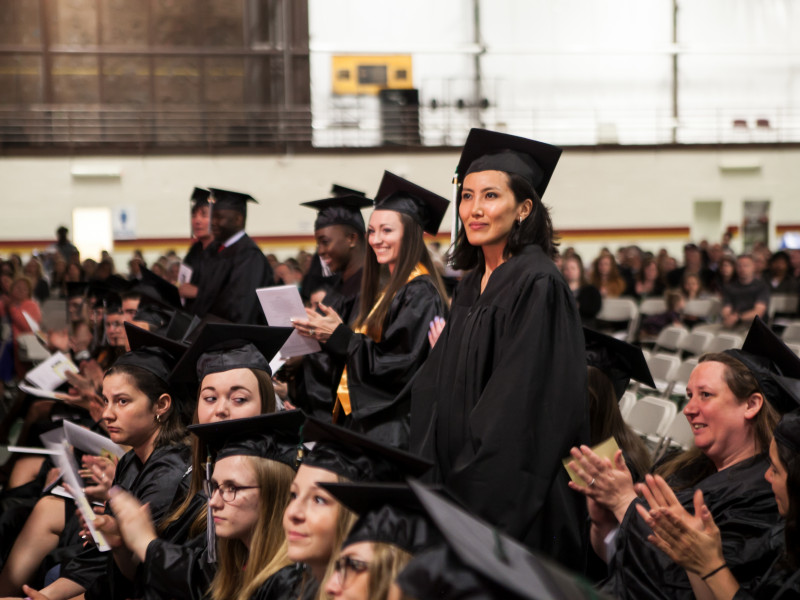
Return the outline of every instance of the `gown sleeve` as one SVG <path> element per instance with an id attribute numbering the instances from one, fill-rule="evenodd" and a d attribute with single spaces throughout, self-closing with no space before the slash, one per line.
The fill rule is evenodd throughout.
<path id="1" fill-rule="evenodd" d="M 203 598 L 210 585 L 216 571 L 216 564 L 207 562 L 206 543 L 206 534 L 204 533 L 192 539 L 189 543 L 181 545 L 172 543 L 162 539 L 155 539 L 148 545 L 143 565 L 144 579 L 145 599 L 166 598 L 182 598 L 197 600 Z"/>
<path id="2" fill-rule="evenodd" d="M 476 513 L 510 535 L 536 549 L 541 547 L 556 557 L 568 553 L 567 548 L 581 547 L 585 503 L 567 487 L 568 476 L 561 463 L 571 447 L 588 440 L 588 409 L 584 344 L 581 326 L 571 293 L 563 282 L 548 274 L 533 274 L 509 286 L 509 293 L 517 293 L 505 316 L 496 315 L 493 327 L 476 330 L 495 339 L 472 340 L 472 346 L 484 344 L 493 348 L 494 354 L 485 368 L 492 369 L 466 423 L 470 437 L 457 453 L 444 483 Z"/>
<path id="3" fill-rule="evenodd" d="M 333 353 L 347 340 L 347 377 L 353 419 L 359 421 L 391 406 L 398 394 L 413 377 L 427 357 L 429 350 L 427 335 L 430 323 L 435 316 L 446 316 L 444 305 L 433 283 L 425 276 L 419 276 L 399 290 L 393 301 L 382 332 L 380 340 L 376 342 L 366 335 L 354 333 L 345 326 L 339 326 L 331 338 Z"/>

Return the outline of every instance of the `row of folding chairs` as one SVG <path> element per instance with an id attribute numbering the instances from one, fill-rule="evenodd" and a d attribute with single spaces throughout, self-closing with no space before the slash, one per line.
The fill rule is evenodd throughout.
<path id="1" fill-rule="evenodd" d="M 706 353 L 714 353 L 742 347 L 744 340 L 743 336 L 725 331 L 718 325 L 699 325 L 690 331 L 680 326 L 670 326 L 661 331 L 654 344 L 653 351 L 674 353 L 678 355 L 700 355 Z M 785 327 L 781 334 L 781 338 L 787 346 L 800 356 L 800 322 L 792 322 Z"/>
<path id="2" fill-rule="evenodd" d="M 651 315 L 662 314 L 668 310 L 664 298 L 647 298 L 639 302 L 629 297 L 603 299 L 600 311 L 596 317 L 601 321 L 620 324 L 613 335 L 619 339 L 631 342 L 636 340 L 642 317 Z M 714 297 L 689 300 L 684 309 L 684 315 L 695 317 L 709 323 L 716 320 L 721 310 L 721 299 Z M 774 323 L 776 314 L 796 314 L 798 310 L 798 294 L 773 294 L 770 299 L 767 317 L 769 326 Z M 800 343 L 800 321 L 794 322 L 783 320 L 780 325 L 797 325 L 792 342 Z M 692 331 L 708 326 L 711 330 L 720 329 L 721 325 L 698 325 Z"/>
<path id="3" fill-rule="evenodd" d="M 667 443 L 685 449 L 689 448 L 693 442 L 693 434 L 691 428 L 682 412 L 678 411 L 675 403 L 667 399 L 653 396 L 646 396 L 637 400 L 634 392 L 626 392 L 620 402 L 620 408 L 624 421 L 638 434 L 646 439 L 653 448 Z"/>

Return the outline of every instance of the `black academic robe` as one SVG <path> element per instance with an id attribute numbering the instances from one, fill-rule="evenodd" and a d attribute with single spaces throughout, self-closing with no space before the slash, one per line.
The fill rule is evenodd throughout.
<path id="1" fill-rule="evenodd" d="M 344 422 L 345 426 L 376 439 L 388 445 L 405 449 L 408 445 L 410 406 L 409 385 L 428 356 L 430 347 L 427 337 L 430 322 L 437 316 L 447 316 L 446 307 L 429 275 L 421 275 L 413 279 L 400 288 L 392 301 L 383 326 L 380 339 L 376 342 L 366 335 L 355 333 L 343 323 L 333 333 L 326 344 L 329 351 L 346 357 L 348 387 L 352 412 Z"/>
<path id="2" fill-rule="evenodd" d="M 538 246 L 528 246 L 494 270 L 483 293 L 479 292 L 483 271 L 480 267 L 465 276 L 455 293 L 449 319 L 431 355 L 412 387 L 411 450 L 435 462 L 432 479 L 445 485 L 468 508 L 514 538 L 573 569 L 583 568 L 585 500 L 567 487 L 568 477 L 561 462 L 572 447 L 589 441 L 588 408 L 584 342 L 580 319 L 571 291 L 555 265 Z"/>
<path id="3" fill-rule="evenodd" d="M 193 285 L 197 286 L 200 279 L 203 265 L 208 256 L 208 248 L 204 249 L 200 241 L 196 241 L 192 245 L 182 261 L 192 269 L 192 275 L 189 282 Z M 185 302 L 184 309 L 188 312 L 192 312 L 195 299 L 189 297 Z"/>
<path id="4" fill-rule="evenodd" d="M 144 598 L 179 598 L 189 600 L 200 600 L 205 597 L 216 571 L 217 563 L 208 561 L 206 532 L 204 532 L 186 543 L 177 544 L 164 539 L 155 539 L 148 545 L 143 566 L 144 586 Z"/>
<path id="5" fill-rule="evenodd" d="M 255 290 L 273 284 L 273 274 L 268 262 L 258 246 L 245 234 L 239 241 L 219 251 L 220 246 L 219 242 L 213 242 L 207 249 L 208 254 L 201 271 L 198 283 L 198 293 L 192 308 L 193 313 L 200 317 L 211 314 L 235 323 L 254 324 L 266 324 Z"/>
<path id="6" fill-rule="evenodd" d="M 326 421 L 331 421 L 337 389 L 344 367 L 346 356 L 334 354 L 327 345 L 322 345 L 322 351 L 303 356 L 299 369 L 296 371 L 290 395 L 292 404 L 301 409 L 307 414 Z M 333 308 L 345 324 L 351 325 L 357 316 L 359 307 L 358 302 L 363 270 L 359 270 L 345 281 L 339 278 L 334 288 L 327 293 L 323 303 L 327 306 Z"/>
<path id="7" fill-rule="evenodd" d="M 763 476 L 769 464 L 767 454 L 761 454 L 713 474 L 693 487 L 677 492 L 678 501 L 693 514 L 693 498 L 696 488 L 703 490 L 704 500 L 721 532 L 724 557 L 733 574 L 742 586 L 747 586 L 766 572 L 776 557 L 777 550 L 768 550 L 768 540 L 779 517 L 773 493 Z M 695 598 L 685 571 L 646 540 L 651 531 L 635 509 L 643 500 L 637 499 L 629 507 L 619 529 L 616 539 L 616 551 L 609 565 L 610 577 L 601 585 L 602 590 L 623 600 L 678 600 Z"/>
<path id="8" fill-rule="evenodd" d="M 265 581 L 255 592 L 251 597 L 251 600 L 302 600 L 314 598 L 319 586 L 309 577 L 309 584 L 304 586 L 303 581 L 306 570 L 301 563 L 295 563 L 279 570 Z"/>
<path id="9" fill-rule="evenodd" d="M 784 555 L 785 545 L 784 522 L 782 521 L 772 529 L 771 534 L 765 542 L 765 553 L 778 556 L 764 575 L 753 581 L 752 585 L 744 586 L 734 595 L 733 600 L 795 600 L 800 599 L 800 570 L 792 569 L 788 564 Z"/>
<path id="10" fill-rule="evenodd" d="M 142 503 L 147 503 L 154 521 L 157 522 L 166 515 L 180 486 L 184 486 L 188 483 L 186 475 L 191 464 L 191 449 L 184 445 L 166 445 L 155 449 L 143 465 L 132 449 L 119 460 L 114 478 L 114 484 L 129 492 Z M 85 550 L 68 562 L 62 565 L 61 576 L 76 582 L 87 590 L 86 598 L 121 599 L 140 597 L 141 592 L 137 585 L 142 581 L 131 582 L 119 570 L 110 553 L 102 553 L 94 547 Z"/>

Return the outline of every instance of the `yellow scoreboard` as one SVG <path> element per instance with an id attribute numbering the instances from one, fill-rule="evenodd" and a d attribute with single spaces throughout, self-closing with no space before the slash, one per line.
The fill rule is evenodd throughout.
<path id="1" fill-rule="evenodd" d="M 410 55 L 341 55 L 332 57 L 333 85 L 333 94 L 338 95 L 377 95 L 381 89 L 409 89 L 413 87 L 412 80 L 412 59 Z"/>

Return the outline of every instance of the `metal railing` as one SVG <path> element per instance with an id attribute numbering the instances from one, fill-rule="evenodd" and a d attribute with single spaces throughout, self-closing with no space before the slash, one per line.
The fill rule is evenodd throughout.
<path id="1" fill-rule="evenodd" d="M 563 145 L 616 145 L 800 143 L 800 110 L 774 109 L 700 109 L 683 111 L 677 123 L 666 110 L 503 110 L 493 107 L 477 110 L 473 108 L 412 106 L 385 108 L 374 103 L 360 106 L 295 106 L 287 108 L 243 107 L 222 107 L 54 106 L 0 107 L 0 150 L 11 154 L 17 149 L 70 150 L 87 149 L 157 150 L 172 151 L 259 148 L 267 149 L 401 146 L 408 147 L 461 145 L 471 127 L 480 126 Z"/>

